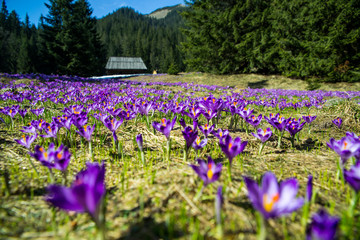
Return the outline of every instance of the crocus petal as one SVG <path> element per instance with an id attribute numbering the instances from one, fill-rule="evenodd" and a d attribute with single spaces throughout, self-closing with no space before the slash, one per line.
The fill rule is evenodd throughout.
<path id="1" fill-rule="evenodd" d="M 263 211 L 262 200 L 262 195 L 259 188 L 258 184 L 253 180 L 252 179 L 247 177 L 243 177 L 244 181 L 248 191 L 248 196 L 253 205 L 255 209 L 259 211 Z"/>
<path id="2" fill-rule="evenodd" d="M 50 185 L 47 189 L 49 193 L 46 197 L 46 201 L 50 202 L 51 203 L 55 206 L 65 210 L 68 211 L 84 212 L 85 208 L 79 203 L 77 197 L 70 188 L 68 188 L 61 186 L 54 185 Z"/>

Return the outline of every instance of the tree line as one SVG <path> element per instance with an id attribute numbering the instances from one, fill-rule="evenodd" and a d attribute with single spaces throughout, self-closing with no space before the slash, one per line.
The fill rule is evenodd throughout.
<path id="1" fill-rule="evenodd" d="M 49 15 L 40 17 L 40 23 L 37 27 L 29 22 L 28 15 L 23 23 L 15 11 L 9 13 L 3 0 L 0 12 L 0 72 L 22 73 L 37 72 L 86 76 L 103 74 L 107 58 L 111 56 L 132 56 L 141 57 L 150 71 L 156 70 L 160 72 L 193 71 L 201 71 L 221 74 L 238 73 L 278 74 L 307 79 L 318 77 L 333 81 L 359 81 L 360 74 L 360 1 L 354 0 L 227 0 L 222 1 L 210 0 L 189 0 L 185 8 L 181 7 L 161 19 L 156 19 L 145 16 L 130 8 L 121 8 L 99 20 L 92 17 L 92 9 L 87 0 L 50 0 L 46 5 L 49 10 Z"/>
<path id="2" fill-rule="evenodd" d="M 121 56 L 130 57 L 134 56 L 141 57 L 149 70 L 157 70 L 161 72 L 167 72 L 171 65 L 176 65 L 179 70 L 185 70 L 185 66 L 183 62 L 183 55 L 179 48 L 181 42 L 185 40 L 183 35 L 180 30 L 185 24 L 179 13 L 185 9 L 184 7 L 177 7 L 172 11 L 163 19 L 157 19 L 140 14 L 131 8 L 121 8 L 99 20 L 97 24 L 97 28 L 102 40 L 107 50 L 107 56 Z"/>
<path id="3" fill-rule="evenodd" d="M 354 0 L 229 0 L 222 1 L 209 0 L 193 0 L 187 2 L 188 10 L 182 13 L 188 27 L 183 30 L 187 40 L 182 45 L 188 67 L 199 71 L 219 73 L 243 73 L 282 74 L 287 76 L 305 78 L 320 77 L 335 81 L 358 81 L 360 77 L 360 20 L 360 1 Z"/>
<path id="4" fill-rule="evenodd" d="M 170 66 L 176 66 L 179 70 L 184 69 L 183 60 L 178 45 L 183 38 L 178 26 L 183 25 L 181 16 L 175 11 L 171 13 L 164 19 L 157 20 L 140 14 L 129 8 L 122 8 L 98 20 L 93 17 L 91 7 L 87 0 L 50 0 L 45 4 L 50 12 L 45 16 L 41 16 L 38 27 L 31 23 L 27 14 L 24 23 L 20 20 L 19 15 L 14 11 L 8 12 L 5 0 L 3 0 L 0 12 L 0 72 L 17 73 L 33 73 L 62 74 L 84 76 L 88 76 L 104 74 L 107 59 L 111 56 L 121 56 L 142 57 L 149 70 L 157 70 L 161 72 L 166 72 Z"/>

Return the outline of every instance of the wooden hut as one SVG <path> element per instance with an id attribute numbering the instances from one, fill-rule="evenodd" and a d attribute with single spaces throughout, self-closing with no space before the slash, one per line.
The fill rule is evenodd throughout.
<path id="1" fill-rule="evenodd" d="M 110 57 L 106 65 L 106 74 L 110 75 L 123 74 L 134 74 L 145 73 L 147 72 L 147 68 L 143 61 L 140 57 Z"/>

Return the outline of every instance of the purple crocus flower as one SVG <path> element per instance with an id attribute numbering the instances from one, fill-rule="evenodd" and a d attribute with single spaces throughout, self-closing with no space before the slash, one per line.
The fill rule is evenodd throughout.
<path id="1" fill-rule="evenodd" d="M 32 120 L 30 124 L 31 124 L 31 126 L 35 127 L 36 130 L 40 132 L 44 131 L 43 130 L 44 124 L 45 126 L 46 121 L 45 121 L 42 119 L 38 120 Z"/>
<path id="2" fill-rule="evenodd" d="M 309 116 L 302 116 L 303 120 L 307 123 L 309 123 L 307 124 L 313 123 L 311 122 L 315 120 L 317 116 L 313 116 L 307 115 Z"/>
<path id="3" fill-rule="evenodd" d="M 296 198 L 297 193 L 299 188 L 297 180 L 293 178 L 288 179 L 278 184 L 276 177 L 272 172 L 268 172 L 263 175 L 261 187 L 255 181 L 248 177 L 244 177 L 244 181 L 246 185 L 248 190 L 248 194 L 249 198 L 252 203 L 253 207 L 263 215 L 265 219 L 276 218 L 293 212 L 303 206 L 304 202 L 304 198 Z"/>
<path id="4" fill-rule="evenodd" d="M 34 153 L 29 152 L 30 156 L 31 156 L 37 160 L 43 165 L 49 168 L 50 169 L 54 168 L 59 170 L 61 171 L 65 171 L 67 167 L 70 160 L 71 155 L 67 147 L 63 145 L 62 145 L 57 149 L 55 148 L 55 144 L 51 142 L 47 151 L 42 147 L 38 145 L 36 145 L 34 149 Z"/>
<path id="5" fill-rule="evenodd" d="M 195 141 L 193 142 L 192 147 L 196 150 L 194 151 L 198 151 L 198 150 L 203 148 L 207 143 L 208 139 L 207 141 L 207 138 L 205 138 L 202 140 L 201 141 L 200 137 L 197 137 Z"/>
<path id="6" fill-rule="evenodd" d="M 88 119 L 86 115 L 86 113 L 87 112 L 82 112 L 85 113 L 85 114 L 81 114 L 77 115 L 75 114 L 71 115 L 72 121 L 73 124 L 78 128 L 79 128 L 87 124 L 88 123 Z"/>
<path id="7" fill-rule="evenodd" d="M 138 134 L 136 137 L 136 141 L 141 152 L 143 151 L 143 139 L 142 134 Z"/>
<path id="8" fill-rule="evenodd" d="M 139 113 L 143 115 L 147 115 L 146 116 L 148 115 L 150 110 L 152 109 L 153 105 L 153 103 L 151 102 L 142 102 L 142 104 L 139 104 L 137 105 Z"/>
<path id="9" fill-rule="evenodd" d="M 320 209 L 318 212 L 313 215 L 311 223 L 307 229 L 306 238 L 306 240 L 331 240 L 335 239 L 336 232 L 337 230 L 338 224 L 340 220 L 338 217 L 334 217 L 328 214 L 325 209 Z"/>
<path id="10" fill-rule="evenodd" d="M 217 190 L 217 192 L 215 198 L 215 207 L 216 221 L 218 225 L 221 224 L 221 208 L 224 202 L 224 199 L 222 193 L 222 186 L 219 186 Z"/>
<path id="11" fill-rule="evenodd" d="M 102 201 L 106 191 L 105 184 L 105 168 L 103 162 L 101 166 L 97 163 L 86 163 L 87 168 L 77 174 L 75 180 L 72 184 L 72 186 L 68 188 L 64 186 L 50 185 L 47 189 L 49 193 L 46 197 L 46 200 L 56 207 L 57 207 L 66 211 L 85 212 L 89 213 L 96 223 L 99 224 L 100 205 Z"/>
<path id="12" fill-rule="evenodd" d="M 210 133 L 212 133 L 215 127 L 215 125 L 213 125 L 209 127 L 208 124 L 206 124 L 203 126 L 199 125 L 199 127 L 200 131 L 205 135 L 206 139 Z"/>
<path id="13" fill-rule="evenodd" d="M 271 129 L 269 128 L 265 129 L 257 129 L 257 133 L 251 133 L 254 137 L 258 138 L 262 143 L 264 143 L 271 137 L 272 133 Z"/>
<path id="14" fill-rule="evenodd" d="M 209 123 L 211 119 L 217 116 L 217 112 L 209 109 L 207 111 L 203 110 L 202 112 L 203 116 L 207 119 L 208 123 Z"/>
<path id="15" fill-rule="evenodd" d="M 253 115 L 249 116 L 251 117 L 245 118 L 245 121 L 254 127 L 258 126 L 261 122 L 263 116 L 262 115 L 261 113 L 257 118 Z"/>
<path id="16" fill-rule="evenodd" d="M 49 124 L 51 123 L 46 123 L 44 128 L 43 128 L 46 133 L 46 135 L 40 135 L 41 137 L 46 138 L 51 138 L 49 137 L 57 138 L 57 134 L 59 129 L 57 124 L 53 123 Z"/>
<path id="17" fill-rule="evenodd" d="M 119 120 L 115 119 L 117 118 L 111 118 L 110 116 L 106 118 L 103 123 L 104 123 L 105 127 L 107 127 L 113 134 L 114 141 L 117 141 L 116 130 L 120 127 L 123 122 L 123 118 L 122 118 Z"/>
<path id="18" fill-rule="evenodd" d="M 43 114 L 44 110 L 44 108 L 41 108 L 37 109 L 30 109 L 30 110 L 34 115 L 39 116 Z"/>
<path id="19" fill-rule="evenodd" d="M 342 123 L 342 119 L 339 117 L 331 121 L 337 126 L 340 130 Z"/>
<path id="20" fill-rule="evenodd" d="M 22 135 L 22 138 L 20 139 L 14 139 L 14 141 L 15 141 L 19 144 L 27 148 L 28 149 L 30 149 L 31 145 L 35 140 L 37 138 L 37 134 L 33 135 L 27 135 L 29 136 Z"/>
<path id="21" fill-rule="evenodd" d="M 355 192 L 359 192 L 360 190 L 360 160 L 359 160 L 348 170 L 344 169 L 344 178 L 347 183 L 353 188 Z"/>
<path id="22" fill-rule="evenodd" d="M 305 122 L 300 123 L 300 124 L 296 121 L 292 121 L 290 120 L 286 126 L 286 131 L 288 131 L 293 138 L 298 132 L 302 130 L 304 125 L 305 125 Z"/>
<path id="23" fill-rule="evenodd" d="M 19 130 L 22 132 L 25 133 L 37 134 L 36 129 L 34 126 L 30 125 L 31 126 L 23 126 L 23 129 Z"/>
<path id="24" fill-rule="evenodd" d="M 102 122 L 103 124 L 104 122 L 104 121 L 108 116 L 108 115 L 101 113 L 94 113 L 93 116 L 94 118 Z"/>
<path id="25" fill-rule="evenodd" d="M 221 163 L 217 164 L 216 165 L 214 161 L 213 160 L 209 155 L 207 163 L 204 160 L 200 159 L 197 160 L 199 165 L 189 165 L 195 172 L 204 182 L 204 186 L 206 186 L 211 183 L 217 181 L 221 175 L 222 165 Z"/>
<path id="26" fill-rule="evenodd" d="M 227 135 L 227 136 L 221 139 L 220 140 L 219 144 L 221 149 L 227 157 L 229 159 L 230 165 L 231 165 L 233 158 L 240 154 L 245 148 L 248 142 L 246 141 L 241 141 L 241 137 L 237 137 L 233 140 L 231 136 L 229 135 Z"/>
<path id="27" fill-rule="evenodd" d="M 11 117 L 11 119 L 15 117 L 15 116 L 18 112 L 19 108 L 19 106 L 13 106 L 11 107 L 7 107 L 3 108 L 2 113 Z"/>
<path id="28" fill-rule="evenodd" d="M 214 136 L 218 138 L 220 140 L 228 135 L 229 135 L 229 131 L 227 130 L 217 129 L 219 130 L 215 131 L 212 132 Z"/>
<path id="29" fill-rule="evenodd" d="M 313 190 L 313 176 L 311 175 L 308 176 L 307 188 L 305 201 L 310 202 L 312 198 Z"/>
<path id="30" fill-rule="evenodd" d="M 28 111 L 28 109 L 19 109 L 19 111 L 18 112 L 21 117 L 24 118 Z"/>
<path id="31" fill-rule="evenodd" d="M 63 112 L 68 115 L 79 114 L 83 111 L 84 107 L 83 105 L 72 105 L 67 108 L 64 108 Z"/>
<path id="32" fill-rule="evenodd" d="M 360 140 L 358 139 L 353 138 L 347 135 L 340 140 L 336 140 L 332 138 L 330 140 L 327 144 L 329 148 L 333 150 L 340 156 L 341 160 L 341 164 L 344 165 L 348 159 L 359 154 L 360 148 Z"/>
<path id="33" fill-rule="evenodd" d="M 248 118 L 252 113 L 254 110 L 255 109 L 250 109 L 244 108 L 244 109 L 238 112 L 240 116 L 244 119 Z"/>
<path id="34" fill-rule="evenodd" d="M 188 116 L 192 119 L 194 120 L 198 118 L 202 113 L 201 109 L 197 107 L 195 107 L 197 108 L 193 107 L 189 109 L 189 112 L 184 111 L 182 112 L 183 114 Z"/>
<path id="35" fill-rule="evenodd" d="M 57 118 L 58 119 L 54 121 L 57 122 L 59 126 L 65 127 L 68 130 L 70 130 L 73 123 L 73 121 L 72 117 L 65 115 L 61 116 L 63 117 Z"/>
<path id="36" fill-rule="evenodd" d="M 269 119 L 267 116 L 264 117 L 268 122 L 271 125 L 280 132 L 278 135 L 278 143 L 277 147 L 280 148 L 281 146 L 281 142 L 283 135 L 285 129 L 287 125 L 291 118 L 287 119 L 286 119 L 279 115 L 281 114 L 276 114 L 274 117 L 273 114 L 271 114 Z"/>
<path id="37" fill-rule="evenodd" d="M 78 126 L 79 131 L 76 131 L 77 133 L 83 137 L 89 142 L 91 141 L 91 137 L 96 125 L 96 122 L 93 126 L 93 127 L 86 125 L 82 126 L 84 127 Z"/>
<path id="38" fill-rule="evenodd" d="M 179 121 L 180 125 L 185 129 L 186 127 L 186 123 L 184 119 L 182 117 Z"/>
<path id="39" fill-rule="evenodd" d="M 165 119 L 166 118 L 161 119 L 161 123 L 157 122 L 153 122 L 152 125 L 156 130 L 164 134 L 169 141 L 170 135 L 170 133 L 174 126 L 176 121 L 176 115 L 172 121 Z"/>
<path id="40" fill-rule="evenodd" d="M 186 126 L 188 127 L 185 127 L 184 131 L 182 131 L 183 136 L 186 142 L 185 147 L 185 151 L 188 151 L 190 147 L 191 147 L 193 143 L 196 139 L 198 135 L 198 131 L 196 130 L 194 131 L 190 126 Z"/>
<path id="41" fill-rule="evenodd" d="M 290 120 L 290 118 L 288 119 L 283 118 L 282 116 L 278 115 L 277 119 L 276 117 L 272 118 L 267 118 L 266 116 L 264 117 L 268 122 L 270 124 L 276 129 L 277 129 L 281 132 L 283 132 L 285 130 L 286 126 Z"/>
<path id="42" fill-rule="evenodd" d="M 126 120 L 130 120 L 136 117 L 136 113 L 132 111 L 128 111 L 122 110 L 117 116 Z"/>

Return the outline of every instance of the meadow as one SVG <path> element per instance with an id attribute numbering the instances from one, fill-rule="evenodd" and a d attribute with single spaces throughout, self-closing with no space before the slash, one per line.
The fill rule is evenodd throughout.
<path id="1" fill-rule="evenodd" d="M 278 76 L 240 75 L 219 76 L 199 73 L 187 73 L 176 76 L 158 75 L 97 81 L 78 77 L 38 75 L 0 75 L 0 169 L 1 173 L 0 212 L 0 239 L 258 239 L 360 239 L 359 207 L 360 173 L 360 142 L 359 137 L 360 103 L 360 84 L 320 84 L 318 90 L 308 91 L 306 82 Z"/>

